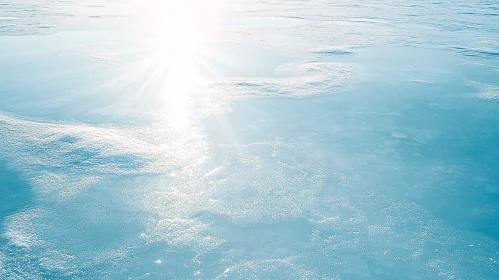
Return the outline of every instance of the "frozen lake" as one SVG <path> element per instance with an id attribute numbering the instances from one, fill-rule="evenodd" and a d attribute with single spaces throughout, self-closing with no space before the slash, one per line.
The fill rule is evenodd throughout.
<path id="1" fill-rule="evenodd" d="M 189 0 L 184 1 L 136 0 L 4 0 L 0 5 L 0 279 L 417 279 L 499 279 L 499 2 L 490 0 L 417 1 L 413 0 L 323 0 L 297 1 Z"/>

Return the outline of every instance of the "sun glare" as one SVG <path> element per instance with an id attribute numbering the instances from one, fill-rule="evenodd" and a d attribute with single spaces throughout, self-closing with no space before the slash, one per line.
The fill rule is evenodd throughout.
<path id="1" fill-rule="evenodd" d="M 201 56 L 202 39 L 208 34 L 209 18 L 210 10 L 205 1 L 192 0 L 182 1 L 165 1 L 153 0 L 146 4 L 142 3 L 137 7 L 142 10 L 143 17 L 139 20 L 139 28 L 148 35 L 146 44 L 147 48 L 147 61 L 154 65 L 153 79 L 161 81 L 154 81 L 156 98 L 162 105 L 162 118 L 171 125 L 177 127 L 184 127 L 189 121 L 189 108 L 191 101 L 191 96 L 193 92 L 203 79 L 199 68 Z"/>

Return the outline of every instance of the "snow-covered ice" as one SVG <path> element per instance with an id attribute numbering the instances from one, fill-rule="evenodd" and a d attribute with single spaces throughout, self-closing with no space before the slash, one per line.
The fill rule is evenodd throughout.
<path id="1" fill-rule="evenodd" d="M 490 0 L 408 1 L 351 0 L 269 1 L 225 0 L 200 1 L 118 0 L 83 1 L 7 0 L 0 3 L 0 279 L 338 279 L 499 279 L 499 2 Z"/>

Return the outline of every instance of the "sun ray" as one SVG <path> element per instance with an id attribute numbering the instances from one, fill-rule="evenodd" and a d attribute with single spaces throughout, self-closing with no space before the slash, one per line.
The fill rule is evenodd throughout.
<path id="1" fill-rule="evenodd" d="M 120 86 L 129 97 L 127 102 L 131 104 L 148 104 L 154 116 L 163 115 L 162 119 L 170 125 L 181 127 L 186 125 L 188 120 L 192 114 L 191 109 L 195 91 L 204 83 L 214 70 L 203 57 L 207 49 L 204 44 L 209 38 L 210 14 L 212 1 L 187 0 L 183 1 L 168 1 L 150 0 L 145 2 L 137 1 L 136 8 L 140 16 L 134 24 L 140 35 L 141 41 L 134 43 L 132 50 L 124 51 L 120 53 L 127 61 L 125 68 L 119 76 L 106 84 L 106 87 Z"/>

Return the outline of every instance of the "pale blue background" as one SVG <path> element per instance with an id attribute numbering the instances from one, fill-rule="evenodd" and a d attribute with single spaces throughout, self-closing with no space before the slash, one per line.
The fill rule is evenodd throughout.
<path id="1" fill-rule="evenodd" d="M 220 84 L 194 95 L 189 104 L 189 126 L 171 129 L 156 114 L 162 105 L 153 89 L 134 97 L 149 72 L 133 72 L 146 36 L 129 24 L 137 16 L 127 6 L 131 1 L 92 1 L 64 2 L 19 0 L 3 2 L 0 12 L 0 279 L 499 279 L 499 4 L 495 1 L 262 1 L 226 1 L 224 15 L 214 25 L 224 36 L 202 43 L 213 55 L 208 60 Z M 132 73 L 132 77 L 110 83 L 125 73 Z"/>

